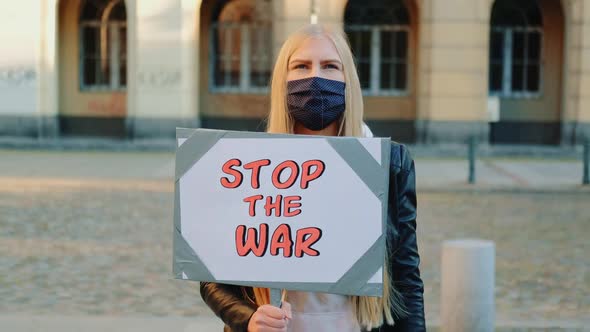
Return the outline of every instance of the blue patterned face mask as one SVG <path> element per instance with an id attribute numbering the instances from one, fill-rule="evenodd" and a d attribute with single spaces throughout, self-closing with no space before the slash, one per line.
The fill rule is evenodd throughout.
<path id="1" fill-rule="evenodd" d="M 345 83 L 340 81 L 326 79 L 319 77 L 311 77 L 309 78 L 287 81 L 287 101 L 288 111 L 295 120 L 307 128 L 313 131 L 318 131 L 327 127 L 342 116 L 345 110 Z"/>

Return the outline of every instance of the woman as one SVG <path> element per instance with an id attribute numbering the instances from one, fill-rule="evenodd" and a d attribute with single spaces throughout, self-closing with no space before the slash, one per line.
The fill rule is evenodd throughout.
<path id="1" fill-rule="evenodd" d="M 423 285 L 419 271 L 419 259 L 416 236 L 416 204 L 414 164 L 406 148 L 402 145 L 393 142 L 391 154 L 387 231 L 387 267 L 385 273 L 383 298 L 348 296 L 288 291 L 286 301 L 281 309 L 269 306 L 269 289 L 243 287 L 212 283 L 201 283 L 201 295 L 210 308 L 226 323 L 226 331 L 358 331 L 364 330 L 387 331 L 425 331 L 423 300 Z M 363 123 L 363 104 L 360 85 L 350 48 L 343 33 L 332 31 L 320 25 L 308 25 L 289 37 L 280 50 L 273 73 L 271 88 L 271 108 L 267 131 L 271 133 L 287 133 L 311 135 L 363 137 L 370 133 Z"/>

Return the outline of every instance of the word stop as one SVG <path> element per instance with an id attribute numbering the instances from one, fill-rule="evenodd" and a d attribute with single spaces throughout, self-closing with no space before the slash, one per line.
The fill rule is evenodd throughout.
<path id="1" fill-rule="evenodd" d="M 310 160 L 303 162 L 300 167 L 295 161 L 289 160 L 282 162 L 274 167 L 271 176 L 273 186 L 278 189 L 286 189 L 290 188 L 298 181 L 301 189 L 307 189 L 310 182 L 320 177 L 323 173 L 325 169 L 325 165 L 323 161 L 319 160 Z M 226 188 L 231 189 L 238 188 L 242 183 L 244 179 L 244 174 L 236 168 L 242 166 L 242 161 L 238 159 L 229 159 L 222 167 L 222 171 L 233 178 L 221 177 L 221 185 Z M 261 159 L 243 165 L 243 169 L 250 171 L 250 184 L 253 189 L 258 189 L 260 186 L 260 170 L 264 167 L 269 166 L 272 162 L 268 159 Z M 282 182 L 282 174 L 288 170 L 288 178 Z"/>

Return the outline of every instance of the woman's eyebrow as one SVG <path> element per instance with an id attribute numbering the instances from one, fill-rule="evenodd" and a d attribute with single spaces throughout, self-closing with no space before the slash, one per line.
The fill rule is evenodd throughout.
<path id="1" fill-rule="evenodd" d="M 322 60 L 319 62 L 324 63 L 335 63 L 342 64 L 340 60 L 336 59 L 325 59 L 327 60 Z"/>
<path id="2" fill-rule="evenodd" d="M 288 62 L 290 63 L 311 63 L 312 61 L 313 60 L 303 59 L 293 59 Z M 325 60 L 321 60 L 320 63 L 336 63 L 341 64 L 341 61 L 337 59 L 323 59 Z"/>
<path id="3" fill-rule="evenodd" d="M 309 63 L 313 62 L 311 60 L 301 59 L 293 59 L 288 62 L 290 63 L 296 63 L 294 62 L 303 63 Z"/>

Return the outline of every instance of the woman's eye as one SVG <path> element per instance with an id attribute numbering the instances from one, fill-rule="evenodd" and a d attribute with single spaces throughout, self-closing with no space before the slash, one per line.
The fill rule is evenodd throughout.
<path id="1" fill-rule="evenodd" d="M 339 69 L 339 67 L 337 65 L 333 64 L 326 64 L 324 67 L 327 69 Z"/>
<path id="2" fill-rule="evenodd" d="M 294 69 L 305 69 L 308 67 L 304 64 L 299 64 L 295 66 Z"/>

